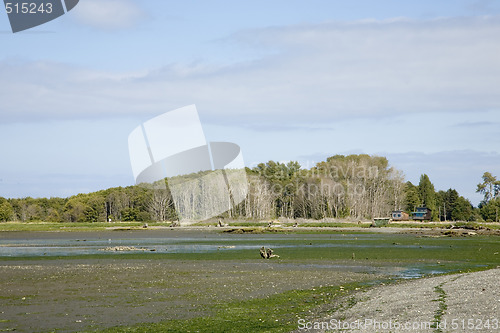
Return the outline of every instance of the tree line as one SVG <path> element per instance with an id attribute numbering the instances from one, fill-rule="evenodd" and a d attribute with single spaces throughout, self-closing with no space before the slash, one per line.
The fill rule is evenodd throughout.
<path id="1" fill-rule="evenodd" d="M 477 208 L 455 190 L 436 191 L 428 175 L 422 174 L 418 186 L 406 181 L 402 172 L 390 166 L 386 157 L 362 155 L 335 155 L 309 169 L 302 168 L 298 162 L 281 163 L 270 161 L 245 170 L 248 183 L 248 191 L 243 201 L 222 214 L 222 218 L 268 219 L 280 217 L 314 219 L 335 218 L 366 219 L 388 216 L 392 210 L 403 210 L 410 214 L 418 207 L 426 207 L 432 210 L 432 221 L 498 221 L 500 209 L 500 181 L 486 171 L 476 191 L 484 195 L 484 199 Z M 112 188 L 87 194 L 80 194 L 66 198 L 0 198 L 0 221 L 96 222 L 113 221 L 173 221 L 179 218 L 175 208 L 183 203 L 177 202 L 168 189 L 168 179 L 163 187 L 139 185 Z M 186 203 L 191 203 L 203 194 L 191 192 L 181 199 Z M 203 188 L 192 182 L 199 178 L 196 174 L 184 176 L 193 184 L 193 189 Z M 214 196 L 210 200 L 224 200 Z"/>

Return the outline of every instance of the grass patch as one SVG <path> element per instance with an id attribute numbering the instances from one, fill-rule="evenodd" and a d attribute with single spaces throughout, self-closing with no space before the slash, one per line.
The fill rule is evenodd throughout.
<path id="1" fill-rule="evenodd" d="M 421 228 L 440 229 L 463 228 L 463 229 L 476 230 L 484 229 L 495 230 L 500 230 L 500 223 L 474 222 L 425 222 L 414 222 L 408 221 L 406 222 L 393 222 L 381 227 L 402 228 L 413 228 L 417 229 Z"/>
<path id="2" fill-rule="evenodd" d="M 52 222 L 35 221 L 31 222 L 6 222 L 0 223 L 0 231 L 101 231 L 108 228 L 141 229 L 145 222 L 95 222 L 91 223 L 85 222 L 76 222 L 72 223 L 66 222 Z M 466 229 L 477 230 L 481 229 L 500 230 L 500 223 L 466 222 L 413 222 L 410 221 L 406 222 L 394 222 L 382 227 L 399 228 L 413 228 L 450 229 L 452 226 Z M 356 228 L 369 229 L 371 226 L 371 222 L 308 222 L 299 222 L 299 227 L 303 228 Z M 267 228 L 269 222 L 255 221 L 224 221 L 231 227 Z M 204 221 L 190 225 L 196 227 L 203 227 L 214 226 L 218 222 L 210 221 Z M 156 226 L 169 227 L 172 222 L 147 222 L 149 226 Z M 290 222 L 278 222 L 274 223 L 283 227 L 292 227 L 294 223 Z M 296 231 L 286 230 L 286 232 L 302 232 L 300 228 Z M 274 227 L 271 229 L 279 229 Z"/>
<path id="3" fill-rule="evenodd" d="M 299 227 L 303 227 L 308 228 L 306 227 L 319 228 L 329 227 L 332 228 L 370 228 L 371 224 L 371 222 L 354 223 L 355 222 L 305 222 L 307 223 L 303 223 L 299 224 Z"/>
<path id="4" fill-rule="evenodd" d="M 440 325 L 441 322 L 446 310 L 447 310 L 446 299 L 447 295 L 444 289 L 443 290 L 444 283 L 441 283 L 441 284 L 435 287 L 434 290 L 438 297 L 435 301 L 439 304 L 434 316 L 434 320 L 432 325 L 431 328 L 434 328 L 434 332 L 437 333 L 442 333 L 443 331 Z"/>
<path id="5" fill-rule="evenodd" d="M 335 286 L 321 287 L 308 290 L 294 290 L 269 296 L 265 298 L 231 302 L 215 305 L 213 315 L 184 320 L 172 320 L 150 324 L 141 324 L 127 327 L 121 326 L 104 330 L 101 332 L 288 332 L 297 328 L 298 319 L 307 318 L 310 314 L 310 310 L 333 303 L 338 297 L 345 295 L 356 288 L 363 288 L 360 284 L 354 283 L 343 286 Z M 334 309 L 329 308 L 325 313 Z"/>
<path id="6" fill-rule="evenodd" d="M 256 221 L 224 221 L 224 223 L 228 223 L 230 227 L 267 227 L 269 223 L 270 222 Z M 216 226 L 218 222 L 216 221 L 201 221 L 203 222 L 199 222 L 192 224 L 191 225 L 191 226 L 204 227 L 212 226 Z"/>
<path id="7" fill-rule="evenodd" d="M 5 231 L 102 231 L 108 228 L 134 228 L 141 229 L 144 224 L 143 222 L 96 222 L 91 223 L 77 222 L 73 223 L 61 222 L 5 222 L 0 224 L 0 232 Z M 147 224 L 150 226 L 169 226 L 171 222 L 165 223 L 153 222 Z"/>

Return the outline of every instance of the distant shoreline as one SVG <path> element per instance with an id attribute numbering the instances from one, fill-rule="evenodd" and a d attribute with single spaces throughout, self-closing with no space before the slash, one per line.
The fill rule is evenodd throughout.
<path id="1" fill-rule="evenodd" d="M 378 227 L 370 227 L 371 222 L 362 222 L 340 221 L 332 222 L 310 221 L 302 222 L 295 226 L 293 220 L 289 222 L 276 222 L 269 226 L 269 222 L 255 221 L 226 221 L 227 226 L 217 227 L 215 222 L 182 222 L 180 227 L 172 227 L 170 222 L 105 222 L 83 223 L 37 222 L 6 222 L 0 223 L 0 233 L 9 232 L 67 232 L 86 231 L 90 232 L 115 231 L 147 231 L 160 230 L 199 231 L 249 233 L 274 233 L 278 232 L 291 233 L 316 232 L 358 232 L 381 233 L 400 233 L 419 234 L 433 236 L 451 236 L 500 235 L 500 223 L 491 222 L 487 223 L 467 222 L 391 222 L 388 226 Z"/>

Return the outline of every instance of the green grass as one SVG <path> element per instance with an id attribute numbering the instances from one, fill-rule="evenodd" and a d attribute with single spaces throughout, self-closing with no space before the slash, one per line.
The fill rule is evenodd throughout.
<path id="1" fill-rule="evenodd" d="M 382 227 L 401 228 L 420 228 L 443 229 L 450 229 L 451 227 L 468 229 L 475 230 L 483 229 L 498 230 L 500 229 L 500 224 L 495 223 L 481 222 L 414 222 L 409 221 L 405 222 L 394 222 Z"/>
<path id="2" fill-rule="evenodd" d="M 143 222 L 95 222 L 91 223 L 83 222 L 77 222 L 73 223 L 65 222 L 5 222 L 0 224 L 0 232 L 5 231 L 99 231 L 106 230 L 106 228 L 134 228 L 141 229 L 144 224 Z M 165 223 L 152 222 L 147 224 L 150 226 L 169 226 L 171 222 Z"/>
<path id="3" fill-rule="evenodd" d="M 309 222 L 300 224 L 299 223 L 299 227 L 324 228 L 324 227 L 343 228 L 368 228 L 371 226 L 371 222 L 369 223 L 365 222 L 358 224 L 359 223 L 343 222 Z"/>
<path id="4" fill-rule="evenodd" d="M 447 295 L 445 291 L 442 287 L 443 287 L 444 283 L 434 287 L 434 291 L 438 297 L 435 301 L 439 303 L 438 309 L 436 311 L 434 317 L 433 325 L 430 327 L 435 329 L 434 332 L 437 333 L 441 333 L 444 331 L 440 328 L 440 324 L 444 315 L 446 314 L 447 307 L 446 300 Z"/>
<path id="5" fill-rule="evenodd" d="M 342 286 L 335 286 L 321 287 L 308 290 L 294 290 L 269 296 L 265 298 L 231 302 L 216 305 L 213 315 L 184 320 L 171 320 L 158 323 L 116 327 L 100 331 L 101 332 L 229 332 L 288 332 L 297 328 L 298 319 L 306 318 L 310 315 L 309 311 L 328 304 L 329 306 L 324 309 L 322 314 L 325 315 L 332 312 L 336 309 L 332 303 L 340 296 L 346 295 L 355 288 L 359 289 L 363 287 L 359 282 Z M 349 306 L 345 304 L 336 306 Z"/>
<path id="6" fill-rule="evenodd" d="M 0 223 L 0 232 L 3 231 L 101 231 L 107 228 L 124 228 L 141 229 L 145 222 L 95 222 L 91 223 L 85 222 L 76 222 L 72 223 L 66 222 L 52 222 L 34 221 L 32 222 L 4 222 Z M 399 222 L 389 224 L 383 227 L 400 228 L 430 228 L 434 229 L 456 227 L 471 229 L 483 229 L 500 230 L 500 224 L 494 223 L 464 222 L 450 222 L 446 223 L 426 222 Z M 312 228 L 335 228 L 355 228 L 370 229 L 371 222 L 364 222 L 360 223 L 352 222 L 308 222 L 299 223 L 299 227 Z M 268 222 L 250 221 L 225 221 L 231 227 L 250 227 L 267 229 Z M 191 226 L 206 227 L 216 225 L 217 222 L 210 221 L 208 222 L 197 222 Z M 161 226 L 166 227 L 170 226 L 171 222 L 148 222 L 148 226 Z M 277 222 L 284 227 L 291 227 L 294 223 L 283 223 Z M 292 232 L 303 232 L 299 229 Z M 271 228 L 278 230 L 280 228 Z M 289 229 L 285 232 L 291 232 Z"/>
<path id="7" fill-rule="evenodd" d="M 231 227 L 237 226 L 238 227 L 266 227 L 268 224 L 268 222 L 250 221 L 224 221 L 224 223 L 228 223 Z M 198 222 L 191 225 L 193 226 L 204 227 L 217 225 L 218 221 L 201 221 L 203 222 Z"/>
<path id="8" fill-rule="evenodd" d="M 371 222 L 356 223 L 354 222 L 311 222 L 299 222 L 298 226 L 308 228 L 308 227 L 315 228 L 329 227 L 342 228 L 370 228 Z M 225 221 L 225 223 L 228 223 L 229 227 L 261 227 L 263 228 L 268 226 L 269 222 L 253 221 Z M 199 222 L 192 225 L 195 226 L 207 226 L 211 225 L 213 226 L 217 224 L 217 222 L 210 221 L 212 222 Z M 274 226 L 279 225 L 283 227 L 291 227 L 295 224 L 292 222 L 288 222 L 284 223 L 280 222 L 273 223 Z"/>

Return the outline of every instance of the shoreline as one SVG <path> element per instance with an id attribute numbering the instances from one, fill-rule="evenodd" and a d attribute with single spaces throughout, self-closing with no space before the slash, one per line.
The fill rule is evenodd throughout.
<path id="1" fill-rule="evenodd" d="M 295 227 L 289 226 L 275 226 L 270 227 L 258 226 L 245 226 L 231 225 L 222 227 L 208 226 L 196 226 L 190 225 L 186 226 L 174 227 L 163 225 L 153 225 L 145 227 L 141 225 L 129 225 L 129 223 L 124 223 L 124 225 L 117 225 L 118 223 L 107 224 L 106 226 L 80 226 L 75 222 L 72 227 L 65 226 L 60 226 L 56 223 L 19 223 L 5 222 L 0 225 L 0 238 L 3 236 L 22 233 L 40 234 L 47 233 L 51 234 L 64 233 L 102 233 L 122 231 L 141 232 L 146 235 L 151 232 L 158 231 L 170 231 L 182 233 L 184 232 L 231 233 L 251 234 L 252 233 L 324 233 L 376 233 L 399 234 L 416 234 L 430 237 L 492 235 L 500 236 L 500 229 L 484 227 L 455 227 L 451 228 L 439 227 L 429 227 L 424 225 L 411 227 L 394 225 L 381 227 L 325 226 L 311 226 L 303 225 Z M 2 228 L 2 224 L 5 226 L 10 226 L 10 228 Z"/>
<path id="2" fill-rule="evenodd" d="M 348 307 L 341 307 L 332 314 L 326 317 L 317 317 L 301 321 L 302 325 L 295 332 L 374 332 L 402 332 L 407 331 L 430 332 L 465 332 L 469 331 L 480 332 L 500 331 L 500 291 L 498 287 L 500 280 L 500 266 L 481 271 L 440 275 L 415 279 L 407 281 L 399 281 L 386 285 L 377 286 L 354 292 L 347 296 L 335 302 L 338 308 L 338 303 L 349 303 Z"/>

